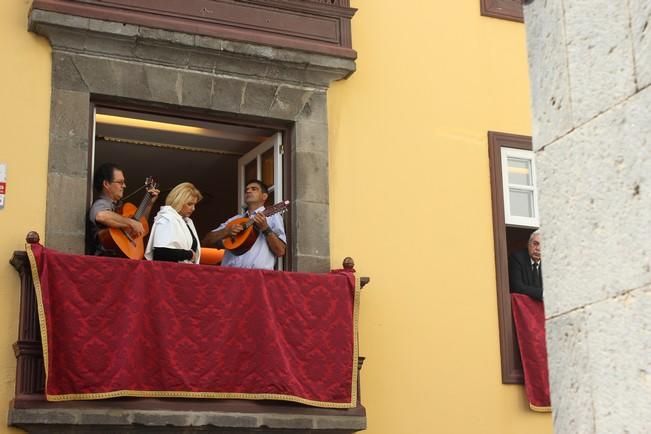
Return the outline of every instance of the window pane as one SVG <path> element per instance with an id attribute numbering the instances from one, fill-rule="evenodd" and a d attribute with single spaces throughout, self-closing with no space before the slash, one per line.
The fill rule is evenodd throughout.
<path id="1" fill-rule="evenodd" d="M 524 217 L 534 217 L 533 212 L 533 192 L 509 188 L 509 192 L 510 212 L 511 216 Z"/>
<path id="2" fill-rule="evenodd" d="M 510 157 L 508 157 L 508 180 L 509 184 L 525 185 L 532 186 L 531 169 L 531 161 L 526 159 Z"/>
<path id="3" fill-rule="evenodd" d="M 248 182 L 250 180 L 258 179 L 257 168 L 257 161 L 258 160 L 254 159 L 253 160 L 245 165 L 244 172 L 244 182 Z"/>
<path id="4" fill-rule="evenodd" d="M 274 149 L 273 147 L 261 154 L 262 182 L 269 187 L 274 186 Z"/>

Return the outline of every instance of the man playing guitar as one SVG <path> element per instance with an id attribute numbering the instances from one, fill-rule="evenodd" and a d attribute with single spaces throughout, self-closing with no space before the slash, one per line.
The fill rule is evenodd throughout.
<path id="1" fill-rule="evenodd" d="M 94 191 L 100 195 L 93 203 L 88 213 L 86 237 L 86 254 L 106 256 L 116 256 L 120 253 L 113 250 L 108 250 L 99 242 L 98 233 L 101 229 L 110 228 L 116 228 L 124 230 L 128 235 L 134 238 L 142 237 L 145 233 L 145 229 L 140 221 L 125 217 L 117 212 L 117 202 L 123 197 L 126 184 L 123 171 L 116 165 L 112 163 L 105 163 L 95 171 L 93 182 Z M 145 218 L 149 217 L 153 203 L 157 198 L 159 190 L 153 189 L 148 191 L 152 199 L 144 213 Z"/>
<path id="2" fill-rule="evenodd" d="M 240 224 L 228 224 L 234 220 L 245 217 L 252 219 L 257 230 L 257 238 L 251 248 L 243 254 L 238 255 L 229 250 L 225 252 L 221 265 L 226 266 L 244 268 L 273 269 L 277 258 L 285 255 L 286 249 L 286 238 L 283 221 L 279 214 L 274 214 L 268 217 L 263 216 L 264 205 L 268 197 L 267 186 L 258 180 L 252 180 L 246 183 L 245 192 L 245 201 L 247 208 L 245 213 L 233 217 L 205 236 L 202 241 L 202 245 L 216 245 L 223 248 L 222 242 L 227 238 L 235 237 L 246 229 Z"/>

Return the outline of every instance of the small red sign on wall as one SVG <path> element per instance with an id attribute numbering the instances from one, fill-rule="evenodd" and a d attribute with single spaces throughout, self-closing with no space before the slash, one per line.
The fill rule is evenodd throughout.
<path id="1" fill-rule="evenodd" d="M 6 183 L 4 182 L 0 182 L 0 194 L 6 194 Z"/>

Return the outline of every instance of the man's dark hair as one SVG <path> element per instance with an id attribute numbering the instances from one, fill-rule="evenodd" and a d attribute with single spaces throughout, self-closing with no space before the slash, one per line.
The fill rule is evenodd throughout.
<path id="1" fill-rule="evenodd" d="M 105 163 L 98 167 L 94 173 L 93 184 L 94 190 L 98 193 L 102 191 L 104 181 L 113 182 L 113 175 L 115 170 L 123 171 L 120 167 L 113 163 Z"/>
<path id="2" fill-rule="evenodd" d="M 260 189 L 263 193 L 268 194 L 268 188 L 266 184 L 265 184 L 261 181 L 257 179 L 250 179 L 252 180 L 248 180 L 245 184 L 245 187 L 251 184 L 257 184 L 260 188 Z"/>

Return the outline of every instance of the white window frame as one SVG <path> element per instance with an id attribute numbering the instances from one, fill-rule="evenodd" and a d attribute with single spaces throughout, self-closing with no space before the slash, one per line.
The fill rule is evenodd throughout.
<path id="1" fill-rule="evenodd" d="M 539 228 L 538 196 L 536 171 L 535 164 L 535 155 L 533 151 L 505 147 L 501 147 L 502 182 L 503 190 L 505 224 L 509 226 L 532 228 Z M 511 215 L 510 208 L 510 189 L 514 189 L 533 192 L 533 217 L 524 217 Z M 508 169 L 508 157 L 526 160 L 530 161 L 531 171 L 531 177 L 532 185 L 509 184 Z"/>
<path id="2" fill-rule="evenodd" d="M 244 192 L 245 184 L 248 180 L 245 177 L 245 166 L 252 161 L 256 159 L 256 178 L 261 180 L 262 176 L 261 155 L 273 147 L 274 151 L 274 186 L 269 186 L 269 192 L 274 192 L 274 204 L 283 201 L 283 186 L 282 182 L 283 176 L 283 158 L 282 133 L 276 133 L 260 144 L 238 159 L 238 205 L 237 214 L 241 213 L 243 205 L 245 208 L 244 199 Z M 284 264 L 283 258 L 277 258 L 274 269 L 279 270 L 283 270 Z"/>
<path id="3" fill-rule="evenodd" d="M 274 185 L 269 187 L 269 191 L 274 193 L 274 204 L 283 200 L 283 187 L 282 182 L 283 174 L 282 153 L 283 149 L 282 144 L 282 133 L 275 133 L 275 134 L 254 148 L 238 159 L 238 205 L 237 213 L 240 213 L 244 204 L 244 190 L 247 179 L 245 179 L 245 166 L 255 159 L 257 163 L 256 175 L 257 179 L 261 179 L 262 174 L 261 159 L 262 154 L 273 147 L 274 149 Z"/>

